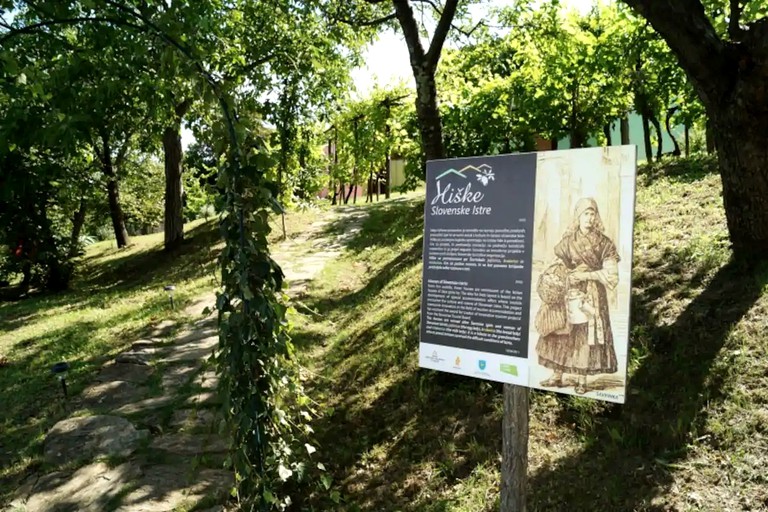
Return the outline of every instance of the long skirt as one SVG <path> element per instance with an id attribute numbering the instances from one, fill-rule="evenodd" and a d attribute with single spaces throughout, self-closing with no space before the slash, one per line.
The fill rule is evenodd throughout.
<path id="1" fill-rule="evenodd" d="M 571 325 L 570 334 L 561 334 L 553 333 L 539 338 L 536 348 L 539 364 L 554 371 L 571 374 L 585 375 L 617 373 L 617 361 L 613 343 L 596 344 L 590 345 L 588 341 L 588 324 Z"/>

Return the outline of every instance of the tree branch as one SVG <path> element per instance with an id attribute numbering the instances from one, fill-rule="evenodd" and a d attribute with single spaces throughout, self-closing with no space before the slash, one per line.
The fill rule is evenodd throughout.
<path id="1" fill-rule="evenodd" d="M 729 70 L 729 61 L 726 55 L 726 45 L 718 36 L 706 14 L 700 0 L 623 0 L 650 22 L 654 29 L 662 36 L 679 60 L 681 65 L 691 79 L 705 104 L 716 104 L 728 90 L 723 78 L 732 75 Z"/>
<path id="2" fill-rule="evenodd" d="M 425 52 L 421 42 L 419 31 L 412 8 L 407 0 L 393 0 L 394 5 L 397 18 L 402 30 L 404 38 L 408 47 L 411 66 L 414 71 L 422 67 L 427 64 Z"/>
<path id="3" fill-rule="evenodd" d="M 481 19 L 475 26 L 468 30 L 468 31 L 456 25 L 452 24 L 452 28 L 463 35 L 468 38 L 472 36 L 472 35 L 478 28 L 482 26 L 486 26 L 485 22 Z"/>
<path id="4" fill-rule="evenodd" d="M 441 54 L 443 45 L 447 35 L 450 30 L 457 8 L 458 0 L 447 0 L 432 38 L 426 57 L 428 63 L 431 67 L 436 68 Z"/>
<path id="5" fill-rule="evenodd" d="M 451 28 L 459 32 L 466 37 L 470 37 L 479 27 L 483 26 L 487 26 L 484 20 L 480 20 L 473 28 L 468 31 L 463 29 L 455 24 L 451 23 Z M 421 3 L 430 5 L 436 13 L 442 17 L 443 11 L 437 3 L 432 0 L 410 0 L 417 3 Z"/>
<path id="6" fill-rule="evenodd" d="M 740 0 L 730 0 L 730 9 L 728 33 L 732 40 L 739 40 L 743 33 L 740 26 L 740 21 L 742 10 L 742 8 Z"/>
<path id="7" fill-rule="evenodd" d="M 396 19 L 396 13 L 391 13 L 391 14 L 378 18 L 370 20 L 354 20 L 338 17 L 340 16 L 334 16 L 334 21 L 341 22 L 352 26 L 356 26 L 360 27 L 365 26 L 375 26 L 380 25 L 387 22 Z"/>
<path id="8" fill-rule="evenodd" d="M 100 17 L 77 17 L 73 18 L 67 18 L 44 21 L 11 30 L 0 38 L 0 45 L 8 40 L 19 35 L 35 33 L 39 29 L 46 27 L 60 25 L 72 25 L 89 22 L 107 23 L 120 26 L 130 27 L 141 31 L 146 32 L 145 28 L 139 25 L 134 24 L 118 18 Z"/>
<path id="9" fill-rule="evenodd" d="M 123 162 L 127 154 L 130 143 L 133 133 L 129 131 L 126 135 L 123 143 L 118 152 L 114 161 L 114 165 L 118 168 L 121 168 Z"/>

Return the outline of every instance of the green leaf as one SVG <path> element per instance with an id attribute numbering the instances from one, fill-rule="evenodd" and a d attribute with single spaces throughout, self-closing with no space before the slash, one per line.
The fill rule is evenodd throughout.
<path id="1" fill-rule="evenodd" d="M 330 475 L 326 474 L 323 474 L 320 476 L 322 484 L 325 490 L 329 490 L 332 484 L 333 479 Z M 323 470 L 325 469 L 324 467 Z"/>

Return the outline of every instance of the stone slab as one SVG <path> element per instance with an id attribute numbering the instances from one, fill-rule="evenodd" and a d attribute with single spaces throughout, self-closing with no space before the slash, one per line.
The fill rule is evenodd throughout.
<path id="1" fill-rule="evenodd" d="M 209 453 L 223 453 L 228 451 L 228 444 L 218 436 L 210 434 L 195 434 L 177 433 L 156 437 L 152 442 L 150 446 L 152 450 L 162 450 L 176 455 L 191 456 Z"/>
<path id="2" fill-rule="evenodd" d="M 170 396 L 160 396 L 156 397 L 150 398 L 127 404 L 117 408 L 112 411 L 113 414 L 125 415 L 140 414 L 153 411 L 157 409 L 165 406 L 173 402 L 174 397 Z"/>
<path id="3" fill-rule="evenodd" d="M 214 329 L 204 329 L 200 331 L 195 331 L 188 334 L 177 340 L 164 351 L 165 356 L 159 360 L 165 363 L 171 363 L 184 361 L 201 360 L 206 359 L 212 355 L 213 351 L 218 344 L 218 335 Z"/>
<path id="4" fill-rule="evenodd" d="M 182 361 L 181 364 L 175 364 L 164 369 L 162 375 L 162 384 L 163 390 L 167 393 L 176 393 L 182 387 L 191 381 L 194 375 L 199 371 L 202 366 L 202 361 Z"/>
<path id="5" fill-rule="evenodd" d="M 140 441 L 146 436 L 146 432 L 137 430 L 128 420 L 115 416 L 103 415 L 68 418 L 54 425 L 48 433 L 45 440 L 44 454 L 46 462 L 57 465 L 76 460 L 110 456 L 128 456 L 136 450 Z"/>
<path id="6" fill-rule="evenodd" d="M 183 466 L 159 465 L 145 469 L 143 476 L 137 481 L 134 489 L 122 498 L 121 505 L 113 512 L 169 512 L 181 509 L 189 510 L 204 498 L 209 498 L 219 496 L 224 497 L 234 483 L 233 473 L 221 470 L 204 469 L 199 471 L 192 471 L 189 465 Z"/>
<path id="7" fill-rule="evenodd" d="M 10 504 L 9 510 L 19 510 L 29 512 L 69 511 L 86 512 L 102 512 L 108 509 L 109 502 L 117 497 L 123 488 L 141 475 L 140 467 L 128 462 L 111 469 L 106 463 L 99 462 L 82 467 L 72 472 L 57 472 L 39 477 L 30 494 L 19 497 Z"/>
<path id="8" fill-rule="evenodd" d="M 115 363 L 124 364 L 145 365 L 149 365 L 150 359 L 150 354 L 143 352 L 125 352 L 118 355 L 115 359 Z"/>
<path id="9" fill-rule="evenodd" d="M 103 367 L 96 379 L 98 382 L 121 381 L 130 382 L 140 384 L 146 383 L 153 374 L 155 370 L 151 367 L 143 365 L 138 365 L 127 363 L 112 363 Z"/>
<path id="10" fill-rule="evenodd" d="M 82 407 L 97 409 L 106 406 L 112 408 L 138 401 L 146 397 L 147 392 L 147 388 L 131 382 L 115 380 L 117 381 L 98 382 L 90 386 L 81 393 Z"/>
<path id="11" fill-rule="evenodd" d="M 216 420 L 216 412 L 210 409 L 181 409 L 174 411 L 169 425 L 173 428 L 187 431 L 191 430 L 200 431 L 210 430 L 214 428 L 214 423 Z"/>

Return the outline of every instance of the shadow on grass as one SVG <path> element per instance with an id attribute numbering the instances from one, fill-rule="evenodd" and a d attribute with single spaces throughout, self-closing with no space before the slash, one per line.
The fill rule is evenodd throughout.
<path id="1" fill-rule="evenodd" d="M 25 299 L 13 302 L 0 302 L 0 333 L 10 332 L 35 319 L 39 313 L 62 307 L 76 308 L 91 307 L 106 304 L 128 291 L 156 286 L 160 289 L 163 285 L 175 283 L 203 274 L 212 274 L 219 253 L 209 249 L 220 241 L 216 224 L 209 223 L 198 226 L 186 233 L 186 238 L 183 244 L 174 251 L 165 252 L 160 244 L 139 253 L 127 253 L 106 261 L 98 261 L 106 255 L 84 259 L 80 263 L 70 291 L 55 293 L 36 292 Z"/>
<path id="2" fill-rule="evenodd" d="M 706 176 L 718 173 L 718 162 L 716 156 L 704 154 L 696 154 L 686 158 L 666 158 L 661 161 L 653 164 L 640 166 L 638 170 L 638 178 L 643 185 L 648 186 L 660 178 L 665 177 L 674 182 L 689 183 L 699 181 Z"/>
<path id="3" fill-rule="evenodd" d="M 530 474 L 530 501 L 532 510 L 566 510 L 655 511 L 670 510 L 664 494 L 673 481 L 670 465 L 685 459 L 691 446 L 706 427 L 708 408 L 726 398 L 722 389 L 732 369 L 716 361 L 732 330 L 759 300 L 768 281 L 768 268 L 699 257 L 686 246 L 665 249 L 654 259 L 639 257 L 633 291 L 633 363 L 636 369 L 629 382 L 628 404 L 622 406 L 566 397 L 557 398 L 555 418 L 561 429 L 576 429 L 582 449 Z M 418 290 L 396 305 L 398 309 L 373 321 L 352 317 L 356 312 L 388 307 L 384 291 L 403 284 L 393 281 L 420 261 L 422 241 L 418 241 L 384 265 L 356 293 L 312 295 L 307 302 L 320 312 L 340 311 L 335 327 L 345 333 L 328 350 L 323 359 L 332 374 L 316 390 L 335 398 L 333 414 L 320 420 L 317 429 L 325 459 L 333 462 L 333 474 L 342 487 L 346 502 L 344 510 L 383 510 L 436 511 L 456 504 L 451 490 L 479 466 L 497 467 L 500 448 L 499 386 L 419 369 L 414 364 L 419 316 L 408 313 L 418 309 Z M 372 218 L 364 223 L 362 232 L 350 240 L 350 248 L 359 251 L 376 244 L 396 245 L 404 232 L 421 230 L 412 206 L 400 205 L 387 208 L 370 207 Z M 383 334 L 396 328 L 403 342 L 381 339 Z M 497 504 L 478 504 L 473 510 L 496 510 Z M 397 222 L 401 223 L 389 233 L 384 230 Z M 534 391 L 534 401 L 544 396 Z"/>
<path id="4" fill-rule="evenodd" d="M 358 253 L 366 249 L 394 245 L 401 241 L 422 234 L 423 228 L 424 200 L 416 201 L 403 199 L 372 204 L 360 209 L 360 214 L 366 215 L 360 230 L 344 243 L 349 250 Z M 346 215 L 332 222 L 317 236 L 340 235 L 346 234 L 350 226 L 358 221 L 353 215 Z"/>
<path id="5" fill-rule="evenodd" d="M 137 310 L 158 311 L 164 307 L 164 297 L 158 297 L 147 303 L 142 303 L 120 315 L 107 318 L 102 321 L 83 321 L 70 324 L 63 328 L 47 332 L 44 337 L 30 341 L 12 361 L 10 365 L 0 369 L 0 401 L 3 405 L 0 414 L 3 434 L 0 438 L 0 466 L 4 471 L 18 463 L 25 457 L 37 457 L 40 453 L 40 437 L 57 421 L 64 418 L 72 411 L 63 398 L 63 392 L 59 382 L 49 369 L 54 363 L 65 360 L 70 363 L 67 379 L 69 395 L 74 398 L 92 379 L 101 366 L 129 343 L 139 337 L 145 330 L 144 326 L 121 331 L 117 338 L 109 341 L 109 345 L 97 350 L 90 346 L 89 333 L 106 326 L 120 325 L 135 316 Z M 81 357 L 94 350 L 99 355 Z M 9 478 L 17 478 L 19 474 L 10 474 Z M 3 489 L 7 482 L 0 482 Z"/>
<path id="6" fill-rule="evenodd" d="M 175 250 L 165 251 L 160 243 L 140 253 L 131 253 L 103 262 L 91 262 L 87 259 L 83 262 L 82 279 L 79 284 L 84 287 L 110 288 L 123 286 L 138 287 L 158 279 L 171 284 L 200 273 L 200 267 L 215 262 L 216 256 L 209 249 L 220 241 L 220 235 L 215 225 L 210 223 L 198 226 L 186 233 L 184 242 Z"/>
<path id="7" fill-rule="evenodd" d="M 582 432 L 589 442 L 583 451 L 562 461 L 554 468 L 542 470 L 531 477 L 530 485 L 534 503 L 540 510 L 561 510 L 566 507 L 578 510 L 668 510 L 666 506 L 651 504 L 671 483 L 671 475 L 664 466 L 685 457 L 693 437 L 706 422 L 708 406 L 724 397 L 721 391 L 725 377 L 721 371 L 711 371 L 712 364 L 726 341 L 733 326 L 740 321 L 761 296 L 768 277 L 765 266 L 755 268 L 732 262 L 721 268 L 671 325 L 659 325 L 652 306 L 656 299 L 655 293 L 640 292 L 634 296 L 633 324 L 642 326 L 650 342 L 649 352 L 629 383 L 630 396 L 624 406 L 609 406 Z M 574 419 L 565 408 L 563 422 L 573 423 Z"/>
<path id="8" fill-rule="evenodd" d="M 343 294 L 334 293 L 321 297 L 311 297 L 304 302 L 315 310 L 321 313 L 328 312 L 334 309 L 346 311 L 356 308 L 376 298 L 377 294 L 401 273 L 408 269 L 413 265 L 421 261 L 422 251 L 422 237 L 419 237 L 408 249 L 400 253 L 372 275 L 368 279 L 364 287 L 351 293 Z"/>

